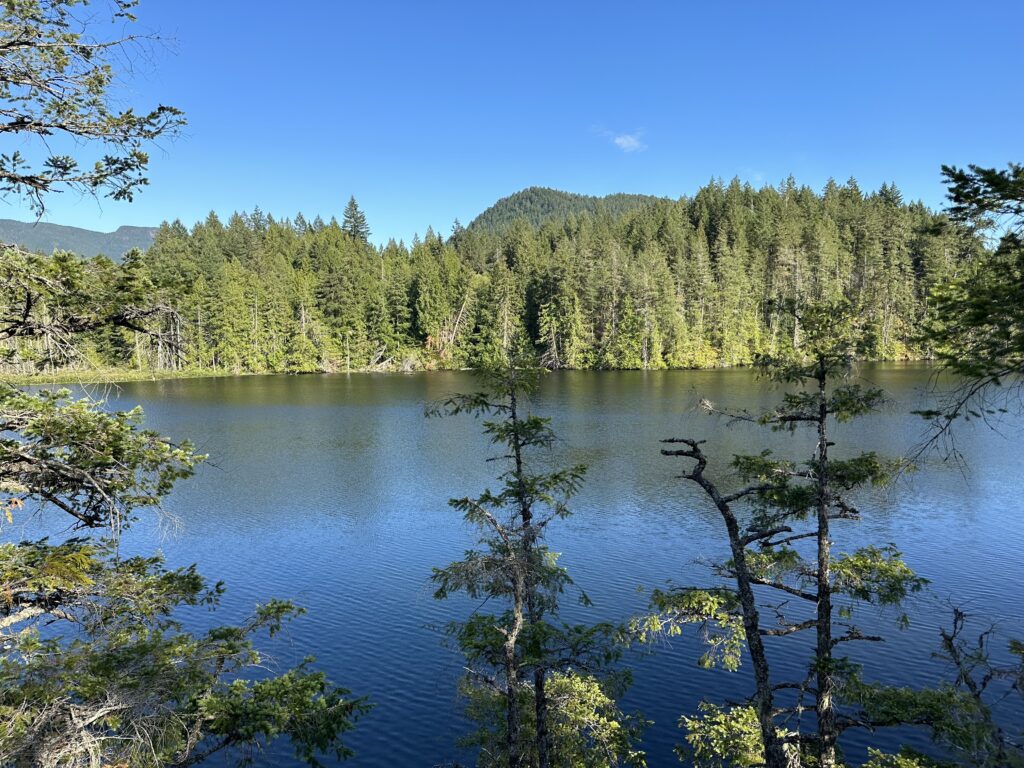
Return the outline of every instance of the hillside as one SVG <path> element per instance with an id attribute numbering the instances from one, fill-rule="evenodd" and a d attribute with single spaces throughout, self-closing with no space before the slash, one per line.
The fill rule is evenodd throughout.
<path id="1" fill-rule="evenodd" d="M 614 194 L 602 197 L 577 194 L 541 187 L 531 187 L 499 200 L 474 219 L 468 228 L 499 233 L 517 220 L 524 219 L 536 227 L 549 221 L 563 219 L 571 215 L 604 213 L 616 217 L 661 199 L 655 196 L 634 194 Z"/>
<path id="2" fill-rule="evenodd" d="M 86 257 L 103 254 L 116 259 L 132 248 L 145 249 L 152 245 L 156 228 L 149 227 L 122 226 L 113 232 L 106 233 L 75 227 L 42 222 L 30 223 L 0 218 L 0 242 L 19 245 L 30 250 L 48 254 L 58 249 L 70 251 Z"/>

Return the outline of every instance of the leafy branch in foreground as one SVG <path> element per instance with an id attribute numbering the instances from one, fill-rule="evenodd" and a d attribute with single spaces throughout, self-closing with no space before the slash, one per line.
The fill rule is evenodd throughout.
<path id="1" fill-rule="evenodd" d="M 1005 170 L 972 166 L 966 170 L 944 165 L 943 172 L 948 186 L 951 218 L 959 225 L 983 232 L 995 229 L 998 237 L 993 252 L 964 265 L 960 273 L 936 286 L 930 295 L 931 313 L 922 335 L 943 368 L 955 377 L 947 391 L 939 391 L 937 407 L 919 412 L 932 421 L 932 431 L 921 451 L 939 441 L 952 438 L 951 426 L 957 419 L 997 419 L 1009 409 L 1016 409 L 1024 368 L 1024 234 L 1024 166 L 1011 162 Z"/>
<path id="2" fill-rule="evenodd" d="M 159 558 L 120 557 L 116 540 L 142 510 L 158 506 L 177 480 L 190 476 L 200 458 L 187 444 L 175 445 L 153 432 L 140 429 L 141 411 L 109 413 L 94 401 L 69 399 L 67 392 L 23 392 L 7 386 L 0 390 L 0 474 L 8 521 L 30 509 L 41 515 L 53 508 L 69 516 L 79 530 L 106 530 L 106 538 L 78 537 L 59 542 L 37 541 L 0 543 L 0 763 L 16 765 L 110 765 L 147 766 L 191 765 L 217 753 L 236 752 L 241 762 L 249 750 L 281 737 L 290 739 L 299 758 L 315 765 L 320 756 L 348 757 L 342 736 L 368 706 L 311 669 L 311 660 L 274 677 L 263 671 L 268 661 L 254 646 L 256 636 L 276 633 L 283 622 L 300 612 L 288 602 L 270 601 L 242 625 L 218 627 L 200 635 L 183 629 L 188 610 L 215 607 L 224 587 L 208 585 L 193 567 L 167 570 Z M 243 677 L 260 668 L 255 680 Z"/>
<path id="3" fill-rule="evenodd" d="M 200 458 L 187 443 L 177 445 L 141 426 L 141 410 L 109 413 L 93 400 L 71 399 L 68 392 L 24 392 L 6 384 L 0 386 L 0 503 L 6 535 L 17 515 L 59 513 L 77 529 L 107 534 L 56 541 L 0 541 L 0 765 L 19 766 L 160 768 L 190 766 L 217 754 L 246 765 L 253 751 L 281 737 L 291 740 L 297 758 L 311 765 L 350 754 L 341 737 L 368 705 L 329 682 L 307 662 L 275 676 L 254 644 L 257 635 L 274 635 L 299 609 L 276 600 L 258 607 L 248 621 L 195 634 L 184 629 L 189 610 L 216 606 L 223 586 L 208 586 L 194 568 L 167 569 L 159 558 L 120 557 L 117 538 L 142 511 L 158 507 L 177 481 L 190 476 Z M 25 199 L 39 215 L 49 194 L 69 189 L 128 201 L 146 181 L 147 145 L 178 130 L 185 120 L 177 109 L 163 105 L 144 113 L 114 108 L 116 64 L 124 64 L 147 38 L 124 33 L 136 0 L 8 0 L 0 13 L 0 131 L 28 149 L 0 155 L 0 195 Z M 0 244 L 0 333 L 4 362 L 20 361 L 47 369 L 81 359 L 88 343 L 129 332 L 164 345 L 167 318 L 177 314 L 153 302 L 135 254 L 121 268 L 102 258 L 87 263 L 60 252 L 49 260 Z M 77 152 L 99 155 L 85 160 L 62 153 L 61 147 L 73 145 Z"/>
<path id="4" fill-rule="evenodd" d="M 94 399 L 72 398 L 69 391 L 24 391 L 4 383 L 0 390 L 0 532 L 8 534 L 0 545 L 0 763 L 14 765 L 122 765 L 142 768 L 193 765 L 213 755 L 231 755 L 243 764 L 251 752 L 281 738 L 292 741 L 297 757 L 315 766 L 324 757 L 344 758 L 350 754 L 342 738 L 367 706 L 311 668 L 311 660 L 274 676 L 254 641 L 278 630 L 282 622 L 300 612 L 288 603 L 271 600 L 244 623 L 193 634 L 184 625 L 190 612 L 216 606 L 222 586 L 209 587 L 194 568 L 166 569 L 159 558 L 121 558 L 117 548 L 121 536 L 144 511 L 158 509 L 177 481 L 190 477 L 201 458 L 187 442 L 177 444 L 142 426 L 142 410 L 110 412 Z M 132 310 L 129 287 L 115 295 L 89 293 L 89 274 L 73 259 L 54 258 L 45 271 L 33 272 L 34 257 L 6 247 L 0 254 L 6 312 L 3 334 L 44 339 L 38 363 L 79 353 L 83 333 L 137 323 L 143 331 L 154 313 Z M 12 541 L 9 534 L 25 514 L 49 515 L 55 511 L 78 535 L 64 541 Z"/>
<path id="5" fill-rule="evenodd" d="M 267 663 L 253 644 L 258 634 L 275 635 L 285 621 L 302 612 L 281 600 L 258 606 L 254 615 L 241 625 L 216 627 L 198 635 L 182 630 L 183 609 L 217 605 L 223 585 L 208 586 L 193 567 L 167 570 L 158 557 L 120 559 L 112 543 L 74 539 L 56 545 L 43 541 L 0 545 L 0 581 L 7 595 L 0 618 L 0 761 L 13 765 L 74 765 L 183 766 L 195 764 L 217 753 L 235 752 L 241 765 L 251 750 L 281 736 L 291 739 L 297 757 L 315 765 L 319 756 L 347 757 L 350 753 L 339 737 L 368 706 L 309 667 L 311 659 L 282 674 L 248 681 L 239 675 Z"/>
<path id="6" fill-rule="evenodd" d="M 44 212 L 46 195 L 68 189 L 130 201 L 138 188 L 149 183 L 146 174 L 149 159 L 145 147 L 161 137 L 173 137 L 185 123 L 182 111 L 164 104 L 145 112 L 112 107 L 117 63 L 143 50 L 152 37 L 125 33 L 125 27 L 136 19 L 130 12 L 137 0 L 102 0 L 91 5 L 84 0 L 17 0 L 5 3 L 0 20 L 0 133 L 20 140 L 24 150 L 0 155 L 0 192 L 26 199 L 38 215 Z M 90 164 L 57 149 L 70 142 L 98 147 L 99 153 Z"/>
<path id="7" fill-rule="evenodd" d="M 28 392 L 0 384 L 0 464 L 7 493 L 22 505 L 29 500 L 53 506 L 72 517 L 81 528 L 106 528 L 115 536 L 134 519 L 137 509 L 157 506 L 176 481 L 191 475 L 199 457 L 187 442 L 176 446 L 152 431 L 140 429 L 142 409 L 111 413 L 91 399 L 71 399 L 69 390 Z"/>

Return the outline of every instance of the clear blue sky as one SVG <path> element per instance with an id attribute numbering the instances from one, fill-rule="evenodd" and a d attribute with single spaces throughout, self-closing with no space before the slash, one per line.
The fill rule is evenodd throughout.
<path id="1" fill-rule="evenodd" d="M 817 189 L 829 178 L 856 177 L 865 189 L 894 180 L 907 197 L 942 205 L 941 163 L 1001 165 L 1024 157 L 1024 2 L 1008 2 L 614 2 L 377 2 L 294 0 L 290 3 L 231 0 L 143 0 L 138 12 L 142 24 L 174 39 L 174 45 L 139 67 L 128 97 L 142 107 L 160 101 L 184 108 L 190 122 L 183 137 L 152 153 L 151 184 L 131 205 L 65 196 L 50 201 L 49 221 L 105 230 L 178 218 L 190 224 L 214 210 L 221 216 L 258 206 L 274 215 L 339 216 L 350 195 L 357 197 L 377 240 L 409 237 L 430 225 L 447 234 L 455 217 L 466 223 L 498 198 L 533 184 L 591 194 L 638 192 L 676 197 L 690 193 L 713 176 L 776 184 L 790 174 Z M 28 211 L 8 209 L 0 215 L 29 220 Z"/>

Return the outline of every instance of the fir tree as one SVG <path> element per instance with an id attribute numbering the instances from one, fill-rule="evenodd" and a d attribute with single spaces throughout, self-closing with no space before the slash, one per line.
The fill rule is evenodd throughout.
<path id="1" fill-rule="evenodd" d="M 365 215 L 360 209 L 353 195 L 346 206 L 343 216 L 343 221 L 341 226 L 343 231 L 357 241 L 364 243 L 368 242 L 371 232 L 366 221 Z"/>

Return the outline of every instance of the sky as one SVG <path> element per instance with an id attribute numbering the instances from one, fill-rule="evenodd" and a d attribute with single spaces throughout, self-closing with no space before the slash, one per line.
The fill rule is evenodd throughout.
<path id="1" fill-rule="evenodd" d="M 679 198 L 714 178 L 776 185 L 789 175 L 813 188 L 854 176 L 863 189 L 894 181 L 908 198 L 943 206 L 942 164 L 1002 165 L 1024 159 L 1024 2 L 728 2 L 617 2 L 550 0 L 543 2 L 293 0 L 287 3 L 252 0 L 141 0 L 138 25 L 169 40 L 133 62 L 119 98 L 142 109 L 162 102 L 185 110 L 189 123 L 182 135 L 151 150 L 150 185 L 130 204 L 64 194 L 48 201 L 47 221 L 109 231 L 122 224 L 151 225 L 177 218 L 190 225 L 213 211 L 222 217 L 258 206 L 274 216 L 340 217 L 349 196 L 355 196 L 378 242 L 410 238 L 430 227 L 447 234 L 456 218 L 465 224 L 499 198 L 529 186 L 545 186 L 584 194 L 641 193 Z M 29 208 L 10 202 L 1 217 L 32 220 Z"/>

